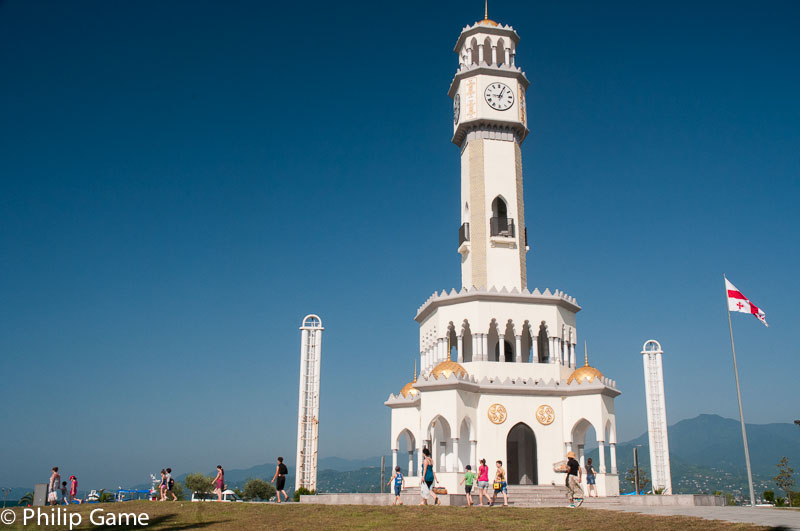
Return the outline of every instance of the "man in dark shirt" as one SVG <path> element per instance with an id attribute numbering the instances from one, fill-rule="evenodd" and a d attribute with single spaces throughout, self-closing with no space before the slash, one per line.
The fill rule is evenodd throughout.
<path id="1" fill-rule="evenodd" d="M 573 508 L 580 506 L 583 501 L 583 492 L 580 485 L 581 477 L 581 470 L 580 463 L 574 458 L 576 457 L 574 452 L 571 451 L 567 453 L 568 462 L 567 460 L 567 472 L 566 485 L 568 489 L 568 495 L 570 502 L 570 507 Z"/>

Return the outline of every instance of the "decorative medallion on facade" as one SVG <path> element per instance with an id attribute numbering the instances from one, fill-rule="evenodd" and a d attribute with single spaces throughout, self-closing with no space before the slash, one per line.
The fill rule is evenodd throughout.
<path id="1" fill-rule="evenodd" d="M 490 421 L 495 424 L 502 424 L 507 418 L 507 412 L 504 406 L 498 403 L 495 403 L 489 407 L 487 414 Z"/>
<path id="2" fill-rule="evenodd" d="M 537 409 L 535 414 L 536 418 L 540 424 L 545 425 L 549 425 L 553 423 L 555 419 L 555 413 L 552 407 L 548 405 L 542 405 Z"/>

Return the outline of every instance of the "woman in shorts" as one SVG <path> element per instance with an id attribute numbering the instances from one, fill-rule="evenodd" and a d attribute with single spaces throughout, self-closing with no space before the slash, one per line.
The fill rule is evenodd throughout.
<path id="1" fill-rule="evenodd" d="M 586 472 L 586 481 L 587 485 L 588 497 L 592 497 L 592 491 L 594 491 L 594 497 L 597 497 L 596 480 L 596 474 L 592 464 L 592 459 L 588 457 L 585 468 Z"/>
<path id="2" fill-rule="evenodd" d="M 485 459 L 481 459 L 478 469 L 478 474 L 477 483 L 479 495 L 479 505 L 483 507 L 483 497 L 486 495 L 487 503 L 491 505 L 491 501 L 487 491 L 489 486 L 488 477 L 489 470 Z"/>

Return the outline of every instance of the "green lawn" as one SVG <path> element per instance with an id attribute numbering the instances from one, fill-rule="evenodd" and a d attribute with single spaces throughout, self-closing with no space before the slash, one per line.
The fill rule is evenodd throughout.
<path id="1" fill-rule="evenodd" d="M 603 530 L 615 531 L 630 530 L 649 530 L 768 529 L 742 524 L 736 524 L 681 517 L 659 517 L 611 511 L 561 508 L 482 508 L 418 506 L 381 507 L 373 506 L 327 506 L 307 504 L 276 504 L 162 502 L 139 501 L 116 504 L 96 504 L 70 507 L 66 516 L 62 510 L 62 519 L 67 519 L 71 513 L 79 513 L 83 524 L 74 529 L 90 529 L 94 527 L 89 520 L 89 512 L 100 508 L 105 516 L 122 513 L 145 513 L 149 515 L 147 529 L 168 530 L 208 529 L 213 530 L 290 529 L 295 530 L 318 529 L 461 529 L 470 528 L 484 530 L 546 529 Z M 0 529 L 39 529 L 33 522 L 22 526 L 23 508 L 15 508 L 16 522 L 11 525 L 0 525 Z M 113 526 L 117 529 L 143 529 L 139 526 Z M 50 508 L 40 508 L 44 514 L 51 515 Z M 40 529 L 55 529 L 51 526 Z"/>

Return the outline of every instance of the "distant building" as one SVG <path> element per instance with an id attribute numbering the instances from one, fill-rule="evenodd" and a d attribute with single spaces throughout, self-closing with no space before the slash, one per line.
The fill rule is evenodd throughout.
<path id="1" fill-rule="evenodd" d="M 652 485 L 653 490 L 662 489 L 664 494 L 673 494 L 672 488 L 664 388 L 662 361 L 663 352 L 658 341 L 648 340 L 644 345 L 642 350 L 644 369 L 647 413 Z"/>
<path id="2" fill-rule="evenodd" d="M 295 490 L 301 487 L 316 491 L 317 475 L 318 427 L 320 378 L 320 363 L 322 336 L 323 329 L 320 317 L 311 314 L 304 317 L 301 328 L 301 351 L 297 451 L 297 463 Z"/>
<path id="3" fill-rule="evenodd" d="M 454 48 L 460 63 L 448 92 L 453 101 L 453 141 L 460 149 L 460 196 L 444 200 L 458 202 L 461 222 L 458 238 L 462 277 L 462 289 L 433 294 L 418 310 L 420 375 L 384 402 L 391 410 L 392 465 L 406 467 L 406 456 L 399 456 L 402 441 L 407 452 L 407 485 L 418 485 L 422 447 L 431 448 L 438 479 L 451 492 L 456 492 L 466 464 L 475 466 L 484 457 L 493 471 L 495 460 L 503 460 L 509 485 L 537 485 L 564 484 L 564 475 L 554 471 L 553 463 L 564 459 L 567 451 L 575 451 L 581 461 L 587 432 L 593 427 L 600 452 L 595 468 L 599 495 L 619 494 L 615 449 L 616 439 L 614 400 L 620 393 L 615 382 L 587 363 L 578 366 L 576 314 L 581 308 L 575 299 L 558 290 L 529 290 L 526 266 L 528 244 L 523 195 L 521 145 L 528 133 L 525 94 L 530 82 L 515 63 L 518 34 L 513 28 L 485 18 L 463 29 Z M 574 216 L 569 197 L 560 197 L 558 190 L 539 185 L 535 195 L 542 201 L 561 201 L 564 216 Z M 610 467 L 605 461 L 605 445 L 609 445 Z"/>

